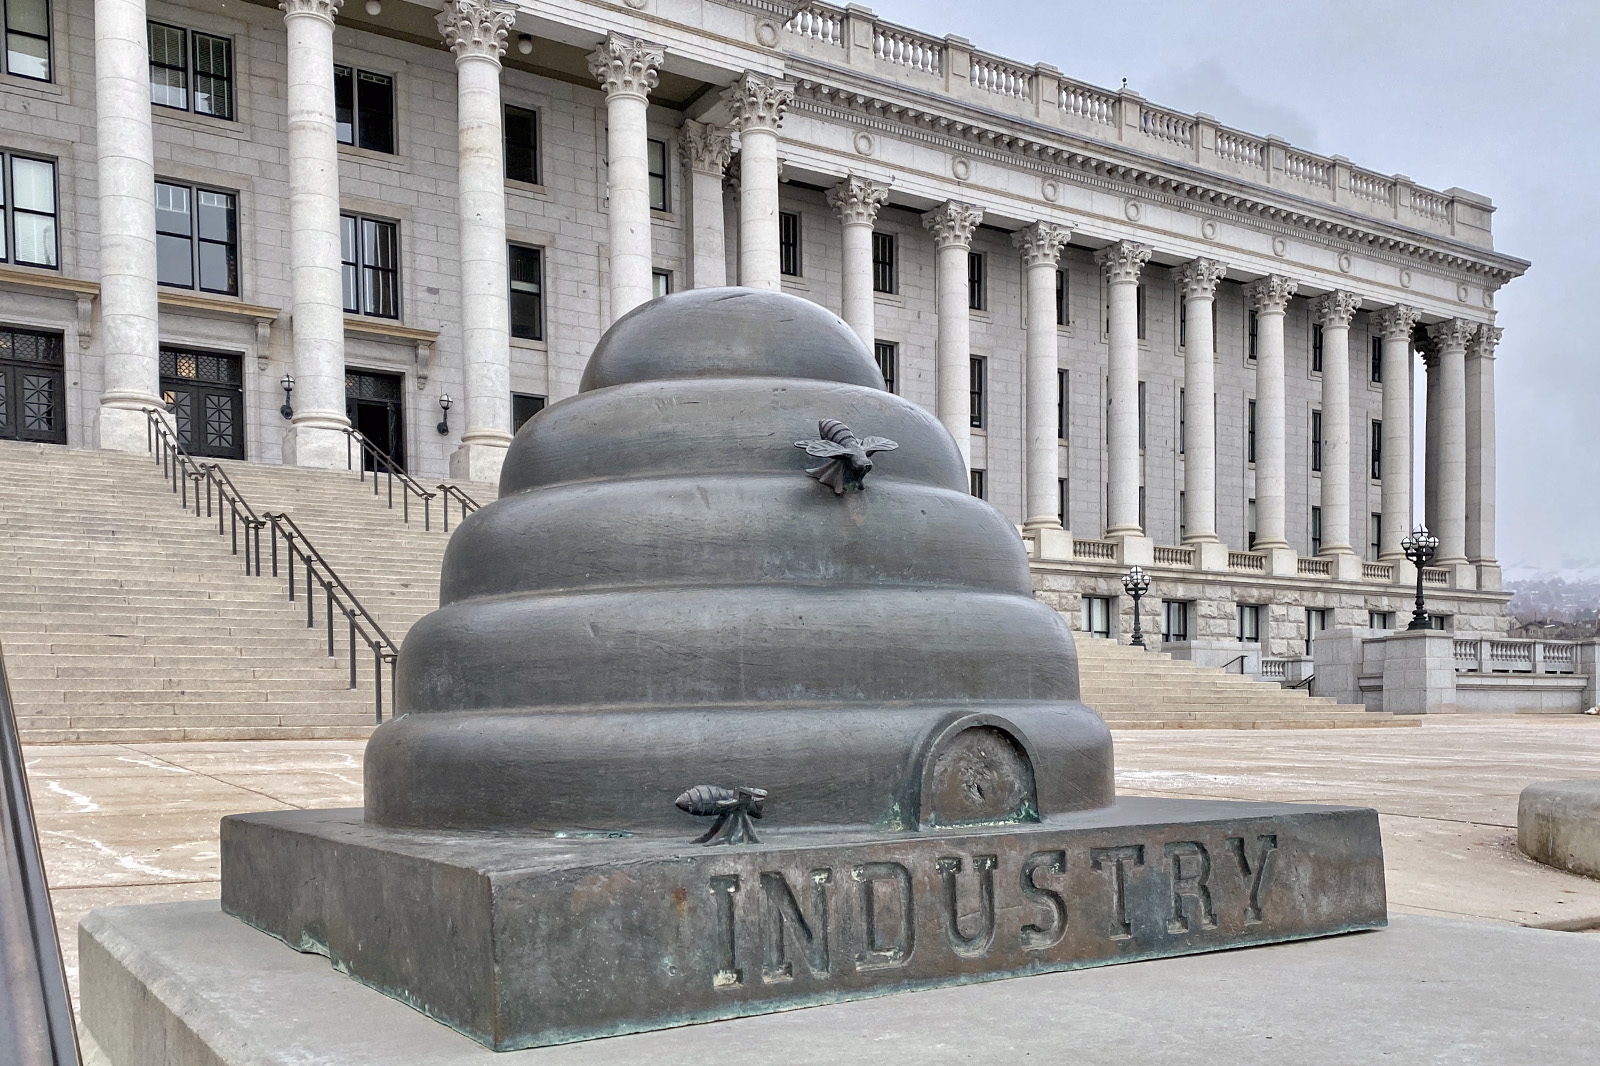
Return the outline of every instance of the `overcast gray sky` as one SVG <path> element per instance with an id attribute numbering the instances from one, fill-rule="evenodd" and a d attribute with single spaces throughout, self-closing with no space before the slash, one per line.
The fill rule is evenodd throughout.
<path id="1" fill-rule="evenodd" d="M 1188 112 L 1203 111 L 1238 129 L 1282 136 L 1294 144 L 1386 173 L 1404 173 L 1430 188 L 1464 187 L 1493 198 L 1496 248 L 1534 263 L 1527 274 L 1497 294 L 1498 323 L 1505 331 L 1497 356 L 1499 459 L 1499 556 L 1510 577 L 1531 571 L 1585 571 L 1600 578 L 1600 211 L 1600 2 L 1591 0 L 1409 2 L 1405 0 L 1281 0 L 1272 4 L 1139 0 L 1099 5 L 1046 0 L 968 0 L 962 3 L 875 0 L 878 15 L 934 35 L 961 34 L 978 47 L 1022 62 L 1051 62 L 1068 76 L 1113 89 L 1122 81 L 1151 101 Z"/>

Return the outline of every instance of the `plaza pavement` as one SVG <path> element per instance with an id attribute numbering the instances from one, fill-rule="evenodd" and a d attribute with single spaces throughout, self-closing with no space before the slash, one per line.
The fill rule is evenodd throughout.
<path id="1" fill-rule="evenodd" d="M 1210 731 L 1129 731 L 1116 734 L 1118 789 L 1126 794 L 1366 804 L 1380 811 L 1391 910 L 1565 928 L 1600 925 L 1600 883 L 1538 865 L 1515 850 L 1517 793 L 1532 780 L 1600 776 L 1600 720 L 1575 717 L 1472 717 L 1428 717 L 1421 729 Z M 217 897 L 219 893 L 217 822 L 224 814 L 272 809 L 354 806 L 361 804 L 361 741 L 283 741 L 33 746 L 24 751 L 69 975 L 76 989 L 76 923 L 85 912 L 101 906 Z"/>

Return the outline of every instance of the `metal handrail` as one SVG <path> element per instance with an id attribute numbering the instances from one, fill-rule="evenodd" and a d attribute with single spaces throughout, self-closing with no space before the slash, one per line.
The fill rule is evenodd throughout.
<path id="1" fill-rule="evenodd" d="M 324 595 L 328 656 L 335 658 L 334 617 L 336 612 L 344 616 L 348 626 L 350 689 L 358 688 L 357 649 L 356 639 L 359 634 L 373 654 L 375 694 L 375 720 L 381 724 L 383 720 L 384 665 L 388 664 L 391 704 L 395 690 L 395 667 L 399 648 L 290 516 L 283 512 L 269 513 L 265 516 L 272 529 L 271 552 L 272 575 L 279 576 L 278 542 L 281 535 L 285 546 L 289 599 L 296 600 L 295 558 L 300 558 L 303 567 L 307 628 L 315 628 L 315 598 L 312 581 L 320 585 Z"/>
<path id="2" fill-rule="evenodd" d="M 0 876 L 0 923 L 16 936 L 0 937 L 0 1000 L 16 1004 L 7 1014 L 33 1024 L 0 1027 L 0 1062 L 34 1066 L 76 1066 L 81 1061 L 65 974 L 16 721 L 3 659 L 0 655 Z"/>
<path id="3" fill-rule="evenodd" d="M 363 458 L 359 468 L 361 480 L 365 482 L 366 465 L 365 457 L 370 454 L 374 463 L 373 493 L 376 497 L 379 491 L 378 478 L 380 472 L 386 476 L 388 507 L 392 510 L 394 499 L 393 485 L 397 479 L 402 487 L 402 504 L 404 521 L 409 525 L 409 499 L 413 494 L 423 501 L 425 531 L 431 530 L 431 500 L 436 497 L 407 473 L 392 458 L 354 427 L 347 427 L 343 430 L 347 438 L 347 469 L 357 469 L 351 442 L 360 446 Z"/>
<path id="4" fill-rule="evenodd" d="M 147 446 L 155 461 L 163 467 L 163 478 L 171 481 L 173 493 L 180 493 L 183 507 L 188 511 L 191 483 L 193 490 L 193 507 L 196 517 L 216 517 L 219 535 L 230 535 L 233 555 L 240 555 L 240 535 L 242 526 L 246 576 L 261 576 L 260 534 L 266 523 L 249 504 L 224 470 L 217 463 L 200 463 L 187 453 L 161 410 L 145 407 L 147 418 Z M 204 487 L 204 512 L 202 516 L 202 483 Z"/>
<path id="5" fill-rule="evenodd" d="M 440 483 L 438 487 L 442 500 L 444 519 L 444 531 L 448 533 L 450 526 L 450 502 L 452 498 L 457 500 L 460 510 L 462 520 L 470 513 L 480 509 L 481 505 L 469 494 L 457 486 L 449 483 Z"/>
<path id="6" fill-rule="evenodd" d="M 1309 674 L 1302 678 L 1292 682 L 1286 683 L 1283 687 L 1290 689 L 1297 689 L 1304 688 L 1308 690 L 1308 694 L 1311 693 L 1315 675 Z"/>
<path id="7" fill-rule="evenodd" d="M 1241 654 L 1226 662 L 1220 669 L 1225 673 L 1229 672 L 1230 668 L 1236 663 L 1240 663 L 1240 668 L 1239 673 L 1243 676 L 1245 672 L 1246 655 Z"/>

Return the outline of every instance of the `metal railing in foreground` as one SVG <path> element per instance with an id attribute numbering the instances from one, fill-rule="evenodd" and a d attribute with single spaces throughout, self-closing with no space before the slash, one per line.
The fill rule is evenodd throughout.
<path id="1" fill-rule="evenodd" d="M 283 541 L 289 596 L 291 602 L 297 599 L 296 559 L 300 561 L 303 578 L 298 585 L 305 601 L 307 629 L 316 626 L 316 586 L 321 586 L 329 657 L 336 658 L 335 637 L 335 615 L 343 616 L 348 630 L 349 688 L 358 688 L 357 641 L 358 635 L 372 653 L 375 697 L 375 720 L 382 724 L 384 713 L 384 673 L 387 665 L 391 706 L 395 689 L 394 671 L 399 649 L 293 520 L 284 512 L 266 514 L 272 530 L 270 557 L 273 577 L 280 574 L 279 540 Z"/>
<path id="2" fill-rule="evenodd" d="M 424 512 L 424 531 L 431 530 L 431 501 L 435 496 L 401 468 L 396 461 L 355 428 L 346 428 L 347 444 L 347 469 L 359 469 L 361 480 L 365 482 L 369 458 L 372 464 L 374 496 L 378 496 L 380 475 L 386 480 L 388 505 L 391 510 L 394 505 L 394 488 L 397 480 L 401 487 L 401 498 L 404 521 L 409 525 L 409 500 L 414 496 L 422 501 Z M 360 449 L 361 459 L 358 467 L 356 457 L 356 447 Z"/>
<path id="3" fill-rule="evenodd" d="M 468 514 L 480 509 L 481 505 L 469 494 L 457 486 L 449 483 L 441 483 L 437 486 L 442 500 L 444 519 L 444 531 L 448 532 L 450 528 L 450 505 L 452 499 L 456 500 L 463 521 Z"/>
<path id="4" fill-rule="evenodd" d="M 173 492 L 179 494 L 185 511 L 192 505 L 196 517 L 216 517 L 218 534 L 230 536 L 233 555 L 239 555 L 242 534 L 246 575 L 260 576 L 261 570 L 260 532 L 267 524 L 251 507 L 226 472 L 216 463 L 199 463 L 187 453 L 161 412 L 147 408 L 147 446 L 156 463 L 162 467 L 163 477 L 171 483 Z"/>
<path id="5" fill-rule="evenodd" d="M 20 1066 L 78 1066 L 80 1059 L 65 973 L 26 778 L 26 773 L 3 658 L 0 654 L 0 932 L 0 1013 L 9 1024 L 0 1024 L 0 1062 Z"/>

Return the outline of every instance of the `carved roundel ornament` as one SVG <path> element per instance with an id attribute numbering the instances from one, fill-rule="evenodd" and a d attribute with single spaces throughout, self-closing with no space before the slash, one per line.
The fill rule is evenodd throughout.
<path id="1" fill-rule="evenodd" d="M 1201 233 L 1203 238 L 1207 240 L 1214 240 L 1217 233 L 1217 226 L 1214 220 L 1204 220 L 1201 225 Z"/>
<path id="2" fill-rule="evenodd" d="M 641 10 L 647 6 L 649 0 L 624 0 L 627 6 L 636 10 Z"/>
<path id="3" fill-rule="evenodd" d="M 873 137 L 864 130 L 856 133 L 853 139 L 853 146 L 855 151 L 862 156 L 871 156 L 875 146 Z"/>
<path id="4" fill-rule="evenodd" d="M 1282 237 L 1275 237 L 1272 241 L 1272 250 L 1274 255 L 1281 257 L 1285 256 L 1287 251 L 1287 241 Z"/>
<path id="5" fill-rule="evenodd" d="M 1412 284 L 1412 273 L 1408 270 L 1402 269 L 1399 273 L 1399 282 L 1402 287 L 1410 288 Z"/>
<path id="6" fill-rule="evenodd" d="M 1353 263 L 1351 256 L 1347 253 L 1341 253 L 1338 258 L 1338 265 L 1341 272 L 1348 273 L 1352 270 Z"/>
<path id="7" fill-rule="evenodd" d="M 1459 302 L 1468 302 L 1470 295 L 1470 290 L 1468 285 L 1464 283 L 1460 283 L 1457 287 L 1457 298 Z"/>
<path id="8" fill-rule="evenodd" d="M 968 181 L 971 171 L 971 166 L 969 161 L 963 158 L 958 157 L 952 161 L 952 175 L 958 181 Z"/>
<path id="9" fill-rule="evenodd" d="M 1139 201 L 1130 199 L 1125 204 L 1124 211 L 1125 215 L 1129 221 L 1137 221 L 1141 218 L 1142 212 L 1142 206 Z"/>
<path id="10" fill-rule="evenodd" d="M 758 24 L 755 35 L 758 43 L 764 47 L 771 48 L 777 45 L 778 37 L 778 29 L 773 23 L 764 21 Z M 641 6 L 644 0 L 628 0 L 631 6 Z"/>
<path id="11" fill-rule="evenodd" d="M 1060 193 L 1060 189 L 1058 183 L 1052 180 L 1047 179 L 1042 182 L 1041 192 L 1044 198 L 1048 201 L 1054 203 L 1059 199 Z"/>

